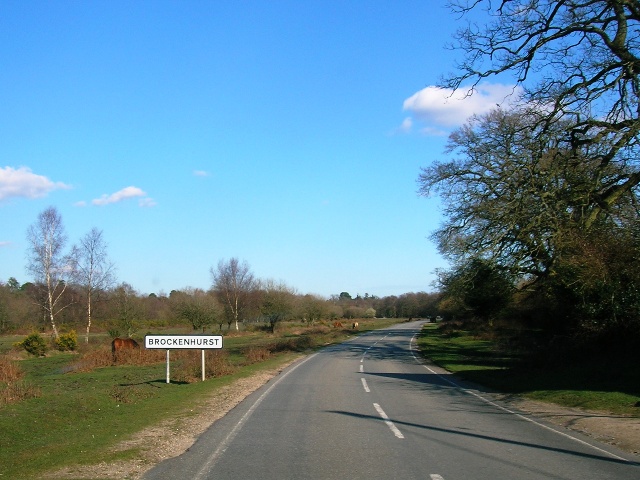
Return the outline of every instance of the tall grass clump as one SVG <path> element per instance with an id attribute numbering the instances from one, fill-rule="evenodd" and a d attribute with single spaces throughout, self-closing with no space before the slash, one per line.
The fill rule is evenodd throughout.
<path id="1" fill-rule="evenodd" d="M 266 360 L 272 357 L 272 353 L 270 349 L 260 346 L 250 346 L 244 350 L 243 355 L 246 360 L 246 364 L 249 365 L 261 362 Z"/>
<path id="2" fill-rule="evenodd" d="M 202 378 L 202 359 L 200 350 L 181 350 L 171 354 L 172 364 L 175 360 L 175 368 L 172 367 L 172 378 L 180 382 L 192 383 L 198 381 Z M 223 350 L 213 350 L 209 351 L 205 351 L 205 378 L 210 378 L 233 374 L 236 370 L 229 360 L 229 355 L 227 351 Z"/>
<path id="3" fill-rule="evenodd" d="M 24 375 L 17 362 L 4 357 L 0 357 L 0 406 L 21 401 L 30 398 L 38 397 L 40 393 L 38 389 L 22 379 Z"/>

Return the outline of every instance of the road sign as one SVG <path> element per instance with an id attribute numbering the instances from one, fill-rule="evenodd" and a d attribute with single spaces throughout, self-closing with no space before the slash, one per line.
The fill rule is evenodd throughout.
<path id="1" fill-rule="evenodd" d="M 150 349 L 166 349 L 166 383 L 170 384 L 170 350 L 175 349 L 197 349 L 202 350 L 202 380 L 205 381 L 205 349 L 219 349 L 223 348 L 223 337 L 220 335 L 145 335 L 145 348 Z"/>
<path id="2" fill-rule="evenodd" d="M 223 337 L 220 335 L 147 335 L 145 338 L 145 348 L 150 349 L 218 349 L 223 348 Z"/>

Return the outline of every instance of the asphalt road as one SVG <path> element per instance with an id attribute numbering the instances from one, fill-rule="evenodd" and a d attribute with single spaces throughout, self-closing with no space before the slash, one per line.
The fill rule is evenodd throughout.
<path id="1" fill-rule="evenodd" d="M 422 323 L 412 322 L 361 335 L 345 343 L 327 348 L 293 365 L 251 395 L 203 434 L 189 451 L 179 457 L 163 462 L 147 473 L 144 479 L 243 479 L 426 479 L 430 480 L 607 479 L 640 479 L 640 459 L 566 430 L 550 426 L 532 417 L 508 410 L 492 400 L 490 395 L 465 386 L 441 369 L 417 360 L 415 350 L 415 337 Z"/>

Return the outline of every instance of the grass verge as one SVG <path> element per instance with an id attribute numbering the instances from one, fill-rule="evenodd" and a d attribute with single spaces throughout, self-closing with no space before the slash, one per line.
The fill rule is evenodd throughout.
<path id="1" fill-rule="evenodd" d="M 612 357 L 587 358 L 579 362 L 558 363 L 541 367 L 527 366 L 517 352 L 504 352 L 495 341 L 480 338 L 465 330 L 452 331 L 440 329 L 437 325 L 427 324 L 423 329 L 418 339 L 418 344 L 423 355 L 442 367 L 468 380 L 500 392 L 520 395 L 530 399 L 550 402 L 569 407 L 576 407 L 597 411 L 605 411 L 614 414 L 640 417 L 640 369 Z"/>

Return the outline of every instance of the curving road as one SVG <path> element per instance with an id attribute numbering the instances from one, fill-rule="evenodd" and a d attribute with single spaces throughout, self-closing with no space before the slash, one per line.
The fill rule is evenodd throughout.
<path id="1" fill-rule="evenodd" d="M 443 370 L 419 361 L 415 355 L 415 337 L 422 323 L 411 322 L 361 335 L 345 343 L 327 348 L 293 365 L 253 394 L 211 427 L 185 454 L 161 463 L 147 473 L 146 480 L 165 479 L 359 479 L 497 480 L 540 479 L 640 479 L 639 458 L 502 407 L 481 392 L 464 386 Z"/>

